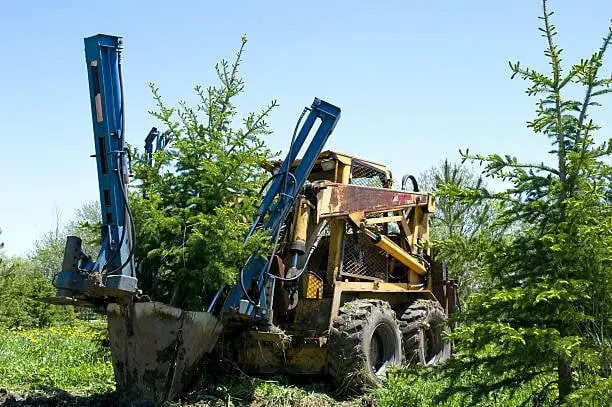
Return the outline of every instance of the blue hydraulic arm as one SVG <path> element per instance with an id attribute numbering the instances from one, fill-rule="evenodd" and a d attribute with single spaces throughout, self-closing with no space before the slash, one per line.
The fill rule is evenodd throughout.
<path id="1" fill-rule="evenodd" d="M 145 144 L 144 148 L 147 156 L 147 161 L 149 166 L 152 166 L 153 160 L 153 155 L 154 151 L 153 144 L 155 141 L 155 151 L 162 150 L 166 147 L 170 140 L 168 135 L 169 131 L 162 133 L 155 127 L 153 127 L 148 134 L 145 139 Z"/>
<path id="2" fill-rule="evenodd" d="M 267 230 L 273 239 L 277 236 L 283 223 L 291 212 L 295 198 L 302 190 L 329 136 L 336 126 L 341 114 L 340 108 L 316 98 L 311 106 L 310 111 L 299 132 L 292 142 L 287 155 L 277 172 L 270 181 L 270 187 L 264 196 L 258 210 L 256 218 L 248 234 L 247 239 L 259 228 Z M 223 311 L 237 311 L 243 314 L 266 318 L 267 309 L 265 287 L 271 279 L 267 273 L 269 267 L 268 259 L 260 257 L 251 257 L 240 273 L 237 284 L 233 287 L 224 303 Z M 291 166 L 297 158 L 313 127 L 319 118 L 320 124 L 297 167 L 291 172 Z M 249 292 L 259 293 L 257 298 L 250 298 Z"/>
<path id="3" fill-rule="evenodd" d="M 134 234 L 127 196 L 128 173 L 126 159 L 124 125 L 124 106 L 121 69 L 121 55 L 122 43 L 120 37 L 99 34 L 84 39 L 89 83 L 90 98 L 102 220 L 102 244 L 100 252 L 94 263 L 81 249 L 81 240 L 71 235 L 67 240 L 62 269 L 57 278 L 57 296 L 62 297 L 86 299 L 93 297 L 115 297 L 132 294 L 137 290 L 133 257 Z"/>

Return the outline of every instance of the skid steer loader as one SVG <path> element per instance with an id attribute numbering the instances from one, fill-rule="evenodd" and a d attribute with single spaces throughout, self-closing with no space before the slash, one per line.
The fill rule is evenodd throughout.
<path id="1" fill-rule="evenodd" d="M 430 255 L 428 217 L 435 209 L 431 194 L 419 192 L 415 180 L 411 191 L 393 189 L 392 173 L 383 165 L 338 152 L 326 151 L 318 154 L 304 185 L 292 201 L 291 211 L 274 237 L 274 247 L 264 267 L 271 283 L 264 288 L 267 306 L 265 324 L 246 324 L 240 319 L 236 327 L 228 322 L 226 329 L 240 332 L 239 336 L 234 335 L 234 358 L 248 371 L 263 373 L 279 372 L 329 374 L 337 385 L 353 390 L 377 383 L 390 365 L 405 363 L 437 364 L 450 356 L 450 346 L 443 341 L 442 330 L 446 316 L 455 311 L 455 283 L 447 278 L 444 266 L 432 262 Z M 295 173 L 304 162 L 297 160 L 291 164 L 289 174 Z M 282 175 L 282 163 L 278 164 L 273 173 Z M 244 307 L 251 305 L 243 298 Z M 250 292 L 247 285 L 244 297 Z"/>
<path id="2" fill-rule="evenodd" d="M 79 237 L 68 237 L 62 269 L 57 278 L 57 296 L 45 300 L 52 303 L 100 307 L 107 313 L 114 370 L 118 390 L 136 398 L 158 402 L 175 398 L 190 384 L 205 355 L 217 348 L 251 373 L 327 374 L 341 390 L 358 391 L 381 381 L 389 366 L 405 363 L 437 364 L 449 357 L 450 348 L 441 335 L 446 317 L 456 310 L 456 283 L 448 278 L 444 265 L 432 262 L 429 245 L 429 217 L 435 210 L 433 196 L 419 191 L 415 177 L 405 177 L 399 189 L 385 165 L 338 152 L 322 150 L 340 117 L 340 108 L 317 98 L 302 115 L 285 159 L 268 165 L 270 178 L 247 239 L 257 230 L 266 230 L 273 245 L 267 256 L 252 255 L 240 272 L 235 285 L 221 288 L 201 312 L 189 312 L 150 300 L 139 290 L 133 255 L 133 223 L 128 203 L 121 66 L 121 38 L 100 34 L 85 39 L 102 219 L 102 249 L 95 262 L 82 251 Z M 154 138 L 147 137 L 149 149 Z"/>

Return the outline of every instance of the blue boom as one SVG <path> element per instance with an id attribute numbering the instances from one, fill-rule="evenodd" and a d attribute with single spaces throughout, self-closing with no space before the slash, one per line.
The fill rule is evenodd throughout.
<path id="1" fill-rule="evenodd" d="M 308 115 L 302 127 L 290 146 L 288 154 L 278 170 L 271 180 L 271 185 L 264 197 L 258 209 L 257 216 L 248 234 L 247 239 L 260 227 L 269 232 L 273 239 L 277 236 L 283 223 L 292 210 L 295 198 L 302 190 L 329 136 L 334 129 L 340 117 L 341 109 L 320 99 L 315 98 Z M 261 257 L 251 257 L 240 273 L 236 286 L 233 287 L 224 304 L 224 311 L 234 311 L 251 316 L 257 316 L 266 319 L 269 306 L 266 299 L 266 285 L 270 292 L 274 292 L 275 279 L 269 277 L 267 273 L 271 260 Z M 318 118 L 320 124 L 297 167 L 292 172 L 290 169 L 305 143 Z M 258 293 L 258 298 L 253 299 L 248 295 L 249 291 Z M 261 225 L 263 218 L 268 219 Z M 212 309 L 214 303 L 208 308 Z"/>
<path id="2" fill-rule="evenodd" d="M 101 232 L 103 241 L 100 252 L 94 263 L 81 249 L 81 241 L 78 237 L 70 236 L 67 241 L 62 269 L 57 278 L 57 296 L 72 299 L 89 299 L 81 297 L 114 297 L 133 294 L 137 289 L 133 257 L 133 231 L 127 197 L 127 188 L 128 178 L 126 160 L 124 124 L 124 106 L 121 67 L 121 37 L 100 34 L 84 39 L 88 75 L 92 118 L 102 220 Z"/>

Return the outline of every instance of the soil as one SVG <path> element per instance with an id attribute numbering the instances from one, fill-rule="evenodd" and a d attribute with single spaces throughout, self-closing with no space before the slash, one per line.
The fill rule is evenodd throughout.
<path id="1" fill-rule="evenodd" d="M 74 407 L 104 407 L 108 406 L 129 407 L 145 407 L 145 404 L 129 403 L 121 402 L 114 393 L 108 393 L 89 396 L 82 396 L 74 395 L 61 391 L 51 391 L 47 393 L 41 393 L 26 395 L 15 393 L 7 393 L 0 390 L 0 406 L 5 407 Z"/>

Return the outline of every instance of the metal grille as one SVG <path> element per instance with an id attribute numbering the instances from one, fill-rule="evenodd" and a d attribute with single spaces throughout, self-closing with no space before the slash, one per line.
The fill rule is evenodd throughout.
<path id="1" fill-rule="evenodd" d="M 384 187 L 387 182 L 386 175 L 384 172 L 359 161 L 354 159 L 351 166 L 351 179 L 350 183 L 356 185 L 372 187 Z"/>
<path id="2" fill-rule="evenodd" d="M 319 277 L 310 273 L 308 273 L 306 281 L 307 285 L 305 298 L 312 299 L 323 298 L 323 280 Z"/>
<path id="3" fill-rule="evenodd" d="M 372 280 L 380 279 L 386 281 L 388 280 L 388 265 L 389 261 L 388 254 L 374 245 L 368 237 L 364 236 L 362 232 L 349 229 L 345 235 L 344 244 L 342 269 L 340 275 L 351 277 L 356 277 L 361 279 Z"/>

